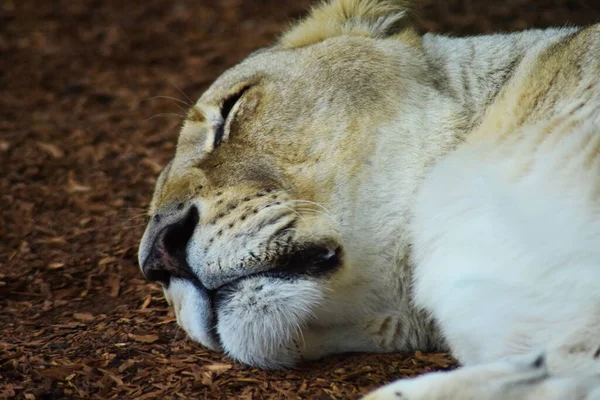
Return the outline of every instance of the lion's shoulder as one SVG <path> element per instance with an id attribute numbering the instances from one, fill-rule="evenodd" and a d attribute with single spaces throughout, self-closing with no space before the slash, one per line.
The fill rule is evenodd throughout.
<path id="1" fill-rule="evenodd" d="M 591 111 L 600 107 L 600 82 L 598 78 L 600 70 L 600 24 L 575 30 L 558 38 L 541 49 L 525 54 L 514 74 L 499 93 L 495 102 L 490 106 L 479 127 L 472 136 L 471 141 L 491 135 L 501 139 L 512 134 L 527 125 L 554 118 L 562 115 L 562 119 L 567 118 L 563 111 L 570 108 L 577 109 L 584 106 Z"/>

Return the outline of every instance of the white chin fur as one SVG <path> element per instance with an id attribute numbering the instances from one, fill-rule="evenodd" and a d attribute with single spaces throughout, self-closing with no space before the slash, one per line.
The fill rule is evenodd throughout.
<path id="1" fill-rule="evenodd" d="M 299 361 L 304 347 L 302 330 L 314 316 L 313 311 L 323 300 L 323 293 L 317 282 L 308 278 L 289 279 L 279 279 L 268 277 L 251 277 L 236 283 L 231 287 L 222 289 L 217 296 L 218 300 L 213 305 L 217 312 L 217 329 L 221 342 L 221 347 L 209 332 L 211 328 L 210 304 L 207 295 L 190 282 L 182 279 L 172 279 L 166 294 L 175 309 L 178 324 L 184 329 L 191 339 L 213 350 L 222 350 L 235 359 L 247 364 L 266 369 L 278 369 L 292 366 Z"/>
<path id="2" fill-rule="evenodd" d="M 265 369 L 275 369 L 289 367 L 297 363 L 301 357 L 303 344 L 302 330 L 314 315 L 312 311 L 323 299 L 323 294 L 317 282 L 307 279 L 286 280 L 264 277 L 247 278 L 240 282 L 218 302 L 218 330 L 225 353 L 241 362 Z"/>
<path id="3" fill-rule="evenodd" d="M 210 319 L 210 304 L 206 294 L 201 291 L 193 284 L 186 280 L 174 278 L 170 282 L 169 287 L 165 294 L 172 304 L 175 310 L 177 322 L 186 332 L 191 339 L 199 343 L 212 350 L 219 350 L 219 345 L 208 332 L 211 326 Z"/>

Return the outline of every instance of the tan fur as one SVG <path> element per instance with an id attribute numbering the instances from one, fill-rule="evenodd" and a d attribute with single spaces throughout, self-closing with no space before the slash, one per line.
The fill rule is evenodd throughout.
<path id="1" fill-rule="evenodd" d="M 565 101 L 579 99 L 583 100 L 590 96 L 585 92 L 596 91 L 599 84 L 594 76 L 598 71 L 598 61 L 587 59 L 597 46 L 598 37 L 600 30 L 599 26 L 592 26 L 582 31 L 574 33 L 544 50 L 529 62 L 524 62 L 517 71 L 513 80 L 504 88 L 497 101 L 489 110 L 484 122 L 477 131 L 484 135 L 509 135 L 527 123 L 533 123 L 541 119 L 547 118 L 557 111 L 557 106 L 564 105 Z M 474 141 L 479 135 L 473 135 Z"/>
<path id="2" fill-rule="evenodd" d="M 329 38 L 342 35 L 352 35 L 368 37 L 385 37 L 397 34 L 408 28 L 414 34 L 414 29 L 411 24 L 414 12 L 412 2 L 408 0 L 388 0 L 384 1 L 372 0 L 357 1 L 353 0 L 342 0 L 333 2 L 324 2 L 313 8 L 308 18 L 298 23 L 283 35 L 280 40 L 280 44 L 285 48 L 295 48 L 302 47 L 317 43 Z"/>

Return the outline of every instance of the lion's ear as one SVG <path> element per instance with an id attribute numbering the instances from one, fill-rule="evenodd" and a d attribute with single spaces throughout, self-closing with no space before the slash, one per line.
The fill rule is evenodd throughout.
<path id="1" fill-rule="evenodd" d="M 317 43 L 328 38 L 345 34 L 381 38 L 397 35 L 408 29 L 414 32 L 413 25 L 413 9 L 411 0 L 330 0 L 313 8 L 308 16 L 295 25 L 281 37 L 280 44 L 286 48 L 295 48 Z"/>

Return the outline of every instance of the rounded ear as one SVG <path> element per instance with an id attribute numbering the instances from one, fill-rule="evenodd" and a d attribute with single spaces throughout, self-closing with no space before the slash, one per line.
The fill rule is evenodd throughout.
<path id="1" fill-rule="evenodd" d="M 320 42 L 328 38 L 345 34 L 378 38 L 385 38 L 401 34 L 408 30 L 413 34 L 418 35 L 413 27 L 414 10 L 412 6 L 414 1 L 408 0 L 331 0 L 314 7 L 306 18 L 302 20 L 285 33 L 280 40 L 280 44 L 285 48 L 292 48 L 301 47 Z"/>

